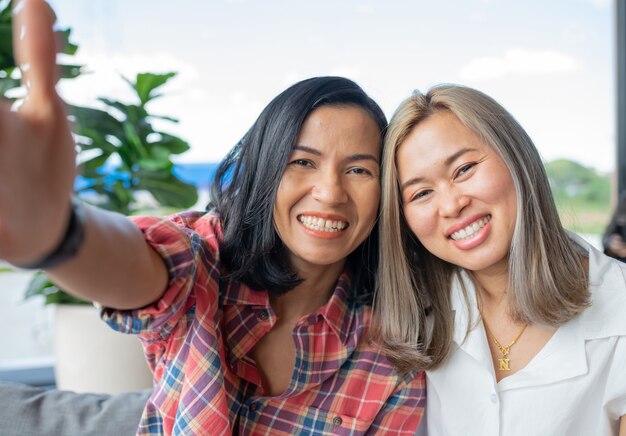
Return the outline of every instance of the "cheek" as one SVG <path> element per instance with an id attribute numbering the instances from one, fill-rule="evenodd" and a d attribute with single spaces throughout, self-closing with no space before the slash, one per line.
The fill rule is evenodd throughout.
<path id="1" fill-rule="evenodd" d="M 283 177 L 277 190 L 273 210 L 273 218 L 274 226 L 278 234 L 280 235 L 280 230 L 286 220 L 288 219 L 290 198 L 292 196 L 289 188 L 290 184 L 286 182 L 285 177 Z"/>
<path id="2" fill-rule="evenodd" d="M 485 183 L 486 185 L 483 191 L 490 193 L 488 200 L 490 203 L 503 205 L 507 213 L 511 216 L 515 216 L 517 207 L 516 199 L 517 197 L 512 179 L 508 174 L 501 177 L 495 178 Z"/>
<path id="3" fill-rule="evenodd" d="M 381 191 L 380 185 L 377 182 L 372 188 L 368 190 L 363 193 L 363 203 L 367 205 L 367 210 L 368 208 L 369 213 L 375 217 L 378 213 L 380 203 Z"/>
<path id="4" fill-rule="evenodd" d="M 294 186 L 296 186 L 292 176 L 291 178 L 288 174 L 284 174 L 279 184 L 276 194 L 274 209 L 274 213 L 277 214 L 283 213 L 285 212 L 284 208 L 287 207 L 291 197 L 293 197 Z"/>
<path id="5" fill-rule="evenodd" d="M 402 209 L 407 223 L 414 235 L 421 241 L 427 240 L 430 236 L 434 236 L 436 228 L 436 220 L 429 214 L 427 209 L 423 206 L 415 206 L 410 204 Z"/>
<path id="6" fill-rule="evenodd" d="M 351 183 L 348 189 L 351 191 L 350 195 L 353 199 L 353 203 L 356 205 L 361 220 L 370 220 L 372 228 L 378 215 L 381 193 L 381 188 L 378 181 L 368 181 L 366 182 Z"/>

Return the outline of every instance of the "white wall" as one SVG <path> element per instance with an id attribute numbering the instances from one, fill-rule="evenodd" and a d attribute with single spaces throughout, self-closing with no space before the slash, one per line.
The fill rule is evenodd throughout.
<path id="1" fill-rule="evenodd" d="M 45 366 L 53 364 L 51 327 L 52 323 L 52 307 L 44 307 L 42 298 L 24 300 L 23 295 L 32 273 L 25 271 L 16 271 L 12 272 L 0 272 L 0 370 Z"/>

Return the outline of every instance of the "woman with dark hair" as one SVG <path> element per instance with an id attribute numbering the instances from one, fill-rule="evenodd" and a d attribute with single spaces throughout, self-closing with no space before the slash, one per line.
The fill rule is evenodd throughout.
<path id="1" fill-rule="evenodd" d="M 398 374 L 380 351 L 368 339 L 377 243 L 370 235 L 377 218 L 380 190 L 381 133 L 387 124 L 381 109 L 352 81 L 336 77 L 319 77 L 297 83 L 272 100 L 249 131 L 219 166 L 207 213 L 185 212 L 166 218 L 143 217 L 130 219 L 70 201 L 74 169 L 74 146 L 60 99 L 56 93 L 50 11 L 42 0 L 24 0 L 16 17 L 15 29 L 24 29 L 15 40 L 17 57 L 30 92 L 19 112 L 0 111 L 0 257 L 16 265 L 43 269 L 66 290 L 99 303 L 105 322 L 120 331 L 139 335 L 154 376 L 154 388 L 139 425 L 138 434 L 413 434 L 419 424 L 425 400 L 423 373 Z"/>
<path id="2" fill-rule="evenodd" d="M 382 239 L 376 302 L 383 346 L 399 369 L 426 368 L 428 399 L 426 428 L 429 435 L 626 435 L 626 265 L 608 258 L 561 225 L 540 155 L 526 132 L 499 103 L 477 90 L 457 85 L 440 85 L 423 94 L 417 91 L 402 103 L 391 120 L 386 134 L 383 161 L 383 189 L 380 225 Z"/>

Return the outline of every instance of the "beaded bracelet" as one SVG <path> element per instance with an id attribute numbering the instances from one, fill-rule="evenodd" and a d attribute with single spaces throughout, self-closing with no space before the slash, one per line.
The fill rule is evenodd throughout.
<path id="1" fill-rule="evenodd" d="M 85 234 L 84 212 L 82 204 L 78 201 L 72 198 L 70 216 L 67 228 L 62 240 L 56 248 L 40 260 L 24 265 L 14 265 L 20 268 L 27 269 L 48 269 L 59 265 L 72 258 L 76 255 L 84 240 Z"/>

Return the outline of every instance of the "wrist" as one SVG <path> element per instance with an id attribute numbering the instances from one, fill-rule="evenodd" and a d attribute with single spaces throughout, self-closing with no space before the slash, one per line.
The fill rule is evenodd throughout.
<path id="1" fill-rule="evenodd" d="M 70 214 L 65 232 L 59 244 L 47 254 L 38 260 L 24 264 L 14 264 L 15 266 L 25 269 L 48 269 L 62 264 L 76 256 L 84 241 L 85 234 L 84 211 L 83 205 L 77 199 L 72 199 Z"/>

